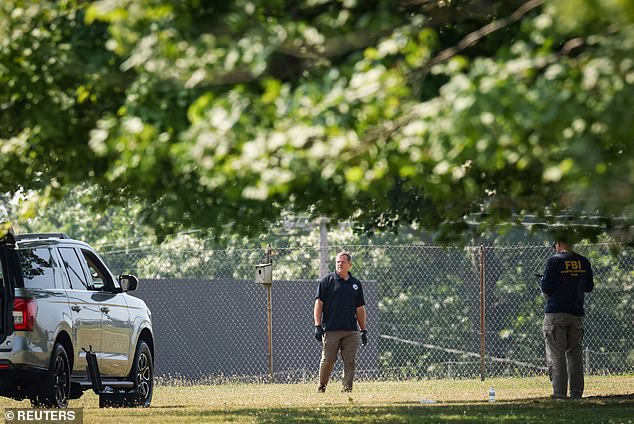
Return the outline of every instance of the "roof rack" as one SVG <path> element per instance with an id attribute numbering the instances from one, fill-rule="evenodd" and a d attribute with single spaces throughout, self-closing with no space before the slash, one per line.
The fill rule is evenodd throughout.
<path id="1" fill-rule="evenodd" d="M 70 237 L 64 233 L 28 233 L 26 234 L 15 235 L 16 241 L 31 240 L 38 239 L 49 239 L 53 238 L 62 239 L 70 239 Z"/>

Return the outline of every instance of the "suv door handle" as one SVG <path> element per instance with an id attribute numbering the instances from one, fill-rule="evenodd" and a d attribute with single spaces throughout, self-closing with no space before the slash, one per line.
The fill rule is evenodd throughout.
<path id="1" fill-rule="evenodd" d="M 70 309 L 75 312 L 79 312 L 81 310 L 80 306 L 76 305 L 72 305 Z"/>
<path id="2" fill-rule="evenodd" d="M 103 308 L 102 306 L 100 310 L 105 313 L 107 313 L 111 310 L 109 308 L 104 306 Z"/>

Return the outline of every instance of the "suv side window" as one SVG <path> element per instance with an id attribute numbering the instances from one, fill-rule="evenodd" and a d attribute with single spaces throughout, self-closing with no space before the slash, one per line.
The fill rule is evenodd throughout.
<path id="1" fill-rule="evenodd" d="M 86 261 L 91 279 L 90 284 L 93 289 L 98 290 L 103 290 L 112 291 L 114 288 L 114 283 L 109 273 L 105 270 L 103 265 L 99 259 L 90 251 L 82 249 L 81 251 Z"/>
<path id="2" fill-rule="evenodd" d="M 49 248 L 36 248 L 32 249 L 19 249 L 19 256 L 25 288 L 30 288 L 51 289 L 55 288 L 56 283 L 56 279 L 59 280 L 58 270 L 56 268 L 56 264 L 52 256 Z"/>
<path id="3" fill-rule="evenodd" d="M 70 289 L 72 288 L 70 284 L 67 272 L 62 264 L 65 262 L 61 257 L 59 252 L 57 248 L 51 249 L 52 259 L 57 265 L 55 269 L 56 271 L 56 287 L 64 289 Z"/>
<path id="4" fill-rule="evenodd" d="M 75 249 L 73 248 L 60 248 L 58 249 L 64 263 L 67 274 L 72 288 L 80 290 L 88 290 L 89 286 L 79 258 Z"/>

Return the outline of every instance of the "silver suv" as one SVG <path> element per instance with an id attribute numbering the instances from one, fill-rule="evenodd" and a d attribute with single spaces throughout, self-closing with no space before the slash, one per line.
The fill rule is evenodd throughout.
<path id="1" fill-rule="evenodd" d="M 131 275 L 121 275 L 116 279 L 100 257 L 88 244 L 71 239 L 64 234 L 28 234 L 16 236 L 8 233 L 0 241 L 0 259 L 2 270 L 0 281 L 0 395 L 20 400 L 29 398 L 33 406 L 66 407 L 69 399 L 79 398 L 86 389 L 94 388 L 95 375 L 87 364 L 90 356 L 97 365 L 97 378 L 105 389 L 98 392 L 101 406 L 150 406 L 153 391 L 154 345 L 150 311 L 143 301 L 126 293 L 137 289 L 138 279 Z"/>

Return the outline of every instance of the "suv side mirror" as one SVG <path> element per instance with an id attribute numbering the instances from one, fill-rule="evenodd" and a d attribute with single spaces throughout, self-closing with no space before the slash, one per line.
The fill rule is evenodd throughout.
<path id="1" fill-rule="evenodd" d="M 118 279 L 122 292 L 133 291 L 137 289 L 138 285 L 138 279 L 136 276 L 132 275 L 123 274 L 118 277 Z"/>

